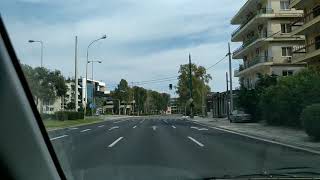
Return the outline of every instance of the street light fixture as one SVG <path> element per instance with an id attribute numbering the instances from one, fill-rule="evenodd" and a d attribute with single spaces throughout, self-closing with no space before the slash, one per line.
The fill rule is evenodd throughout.
<path id="1" fill-rule="evenodd" d="M 27 42 L 32 43 L 40 43 L 41 47 L 41 67 L 43 67 L 43 42 L 39 40 L 30 40 Z"/>
<path id="2" fill-rule="evenodd" d="M 88 64 L 90 63 L 89 60 L 89 49 L 91 45 L 100 40 L 108 38 L 106 37 L 108 36 L 104 35 L 102 37 L 93 41 L 88 45 L 87 50 L 87 56 L 86 63 L 87 61 L 86 66 L 86 79 L 85 77 L 86 81 L 85 83 L 86 85 L 85 89 L 86 89 L 85 101 L 84 114 L 86 114 L 86 108 L 88 100 L 87 95 L 87 87 L 88 71 Z M 93 62 L 92 64 L 92 70 L 93 68 Z"/>

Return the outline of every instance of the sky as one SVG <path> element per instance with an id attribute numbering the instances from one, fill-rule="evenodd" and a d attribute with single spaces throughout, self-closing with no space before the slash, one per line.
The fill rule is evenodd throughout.
<path id="1" fill-rule="evenodd" d="M 188 63 L 188 54 L 191 54 L 193 63 L 206 67 L 213 65 L 227 54 L 227 46 L 230 41 L 232 31 L 237 28 L 231 25 L 230 20 L 247 0 L 105 0 L 54 0 L 1 0 L 0 5 L 0 12 L 4 21 L 10 37 L 21 63 L 30 65 L 34 67 L 40 65 L 40 45 L 35 43 L 28 43 L 28 39 L 44 41 L 44 67 L 51 69 L 58 69 L 67 77 L 74 77 L 75 36 L 78 36 L 78 72 L 80 76 L 85 76 L 86 54 L 87 46 L 94 40 L 106 34 L 107 38 L 92 45 L 89 50 L 89 60 L 101 60 L 102 64 L 94 64 L 94 79 L 104 81 L 111 91 L 122 78 L 130 82 L 138 82 L 177 76 L 180 65 Z M 228 69 L 228 58 L 207 71 L 213 78 L 209 85 L 213 91 L 225 91 L 226 87 L 225 73 Z M 168 93 L 176 97 L 174 91 L 170 91 L 168 87 L 170 83 L 175 85 L 177 80 L 147 84 L 141 84 L 142 87 Z M 238 68 L 240 61 L 232 60 L 233 69 Z M 231 43 L 231 51 L 241 45 L 237 43 Z M 234 77 L 233 82 L 234 87 L 238 86 L 238 79 Z M 91 65 L 87 75 L 92 78 Z"/>

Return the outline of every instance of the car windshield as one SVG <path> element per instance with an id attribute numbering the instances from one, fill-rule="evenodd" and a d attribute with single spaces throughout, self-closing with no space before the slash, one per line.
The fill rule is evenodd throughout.
<path id="1" fill-rule="evenodd" d="M 44 124 L 62 168 L 67 178 L 73 180 L 112 179 L 205 179 L 224 178 L 315 177 L 320 178 L 320 67 L 320 4 L 313 0 L 141 0 L 92 0 L 88 1 L 72 0 L 1 0 L 0 12 L 32 94 L 33 102 L 41 117 L 40 123 Z"/>

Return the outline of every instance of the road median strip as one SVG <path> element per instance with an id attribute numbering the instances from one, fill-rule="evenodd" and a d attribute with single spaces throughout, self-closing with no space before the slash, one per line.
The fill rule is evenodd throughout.
<path id="1" fill-rule="evenodd" d="M 108 121 L 115 121 L 124 118 L 129 118 L 127 117 L 117 117 L 113 118 L 109 117 L 108 119 L 102 119 L 102 117 L 100 118 L 85 119 L 75 120 L 67 120 L 63 121 L 55 120 L 45 120 L 43 121 L 46 128 L 48 132 L 59 130 L 66 129 L 68 128 L 72 130 L 77 129 L 80 127 L 93 124 L 96 124 Z"/>

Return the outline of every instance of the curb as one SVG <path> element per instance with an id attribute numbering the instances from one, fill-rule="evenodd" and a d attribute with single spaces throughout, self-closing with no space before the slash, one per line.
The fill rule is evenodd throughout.
<path id="1" fill-rule="evenodd" d="M 274 144 L 290 148 L 297 150 L 308 152 L 313 154 L 320 155 L 320 151 L 307 147 L 294 144 L 286 143 L 272 139 L 259 136 L 250 134 L 228 129 L 213 125 L 202 123 L 194 120 L 186 119 L 199 125 L 200 125 L 208 127 L 214 129 L 229 133 L 238 135 L 246 137 L 252 139 L 262 141 L 268 143 Z"/>

